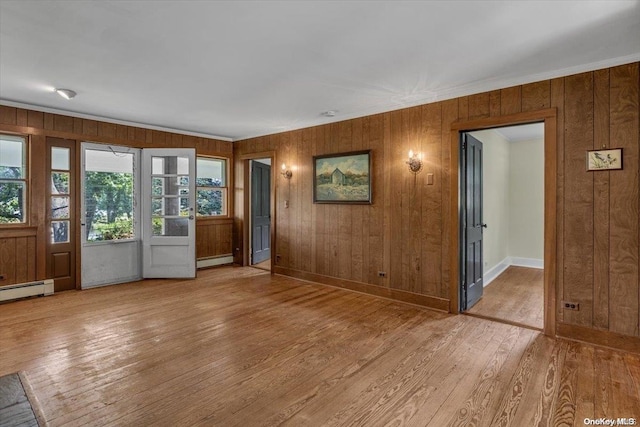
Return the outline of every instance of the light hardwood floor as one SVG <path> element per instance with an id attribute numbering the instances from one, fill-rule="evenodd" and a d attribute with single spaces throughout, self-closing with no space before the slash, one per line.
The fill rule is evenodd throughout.
<path id="1" fill-rule="evenodd" d="M 483 296 L 467 313 L 518 323 L 540 329 L 544 328 L 544 270 L 524 267 L 510 266 L 492 282 L 483 289 Z"/>
<path id="2" fill-rule="evenodd" d="M 439 313 L 369 296 L 270 274 L 253 268 L 226 267 L 200 271 L 196 280 L 155 280 L 68 293 L 0 305 L 0 375 L 25 370 L 50 425 L 168 426 L 195 425 L 222 426 L 385 426 L 498 425 L 502 426 L 559 425 L 583 425 L 584 417 L 640 417 L 640 356 L 545 337 L 536 331 L 468 316 Z"/>
<path id="3" fill-rule="evenodd" d="M 271 270 L 271 259 L 267 259 L 267 260 L 261 262 L 253 265 L 253 267 L 258 268 L 269 271 Z"/>

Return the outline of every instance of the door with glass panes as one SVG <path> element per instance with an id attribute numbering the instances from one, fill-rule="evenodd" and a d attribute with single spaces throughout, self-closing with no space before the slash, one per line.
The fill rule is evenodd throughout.
<path id="1" fill-rule="evenodd" d="M 74 168 L 75 158 L 75 141 L 55 138 L 47 138 L 47 198 L 46 215 L 48 235 L 47 240 L 46 261 L 47 277 L 54 279 L 54 288 L 55 292 L 76 288 L 76 269 L 75 254 L 76 250 L 75 211 L 75 172 Z"/>

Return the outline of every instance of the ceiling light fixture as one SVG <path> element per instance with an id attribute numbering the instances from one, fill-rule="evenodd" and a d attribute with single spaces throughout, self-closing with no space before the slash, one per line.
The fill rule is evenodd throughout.
<path id="1" fill-rule="evenodd" d="M 68 100 L 69 100 L 73 98 L 78 94 L 74 91 L 69 89 L 55 89 L 55 92 L 62 97 Z"/>
<path id="2" fill-rule="evenodd" d="M 338 110 L 330 110 L 323 112 L 319 115 L 326 117 L 334 117 L 336 115 L 337 111 Z"/>

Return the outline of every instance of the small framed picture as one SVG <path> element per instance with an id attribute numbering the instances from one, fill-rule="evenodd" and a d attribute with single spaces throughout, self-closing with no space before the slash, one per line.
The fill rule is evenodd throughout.
<path id="1" fill-rule="evenodd" d="M 610 170 L 617 170 L 622 169 L 622 148 L 618 148 L 616 149 L 609 149 L 593 150 L 587 151 L 587 171 Z"/>

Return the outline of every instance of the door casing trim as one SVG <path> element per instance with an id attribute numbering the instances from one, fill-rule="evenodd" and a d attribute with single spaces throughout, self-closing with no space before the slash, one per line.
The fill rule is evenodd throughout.
<path id="1" fill-rule="evenodd" d="M 557 325 L 557 246 L 557 202 L 556 198 L 557 188 L 557 111 L 555 107 L 541 110 L 494 117 L 456 122 L 451 125 L 450 142 L 450 195 L 451 213 L 449 263 L 450 273 L 450 302 L 449 312 L 458 314 L 460 309 L 459 292 L 459 237 L 459 175 L 460 171 L 459 164 L 460 153 L 459 149 L 460 133 L 470 131 L 538 122 L 544 122 L 544 159 L 545 163 L 544 178 L 544 322 L 543 333 L 548 336 L 555 336 Z"/>
<path id="2" fill-rule="evenodd" d="M 271 274 L 274 274 L 276 238 L 276 223 L 275 219 L 277 210 L 275 194 L 276 184 L 276 177 L 274 173 L 276 169 L 276 151 L 266 151 L 263 152 L 247 154 L 239 156 L 240 163 L 242 170 L 239 171 L 242 175 L 244 183 L 243 200 L 243 216 L 245 219 L 242 229 L 242 266 L 250 266 L 250 236 L 251 232 L 249 222 L 251 214 L 250 207 L 250 201 L 251 193 L 250 184 L 251 174 L 250 161 L 254 160 L 267 158 L 271 159 L 271 164 L 270 203 L 271 227 L 270 228 L 271 250 L 270 267 Z"/>

